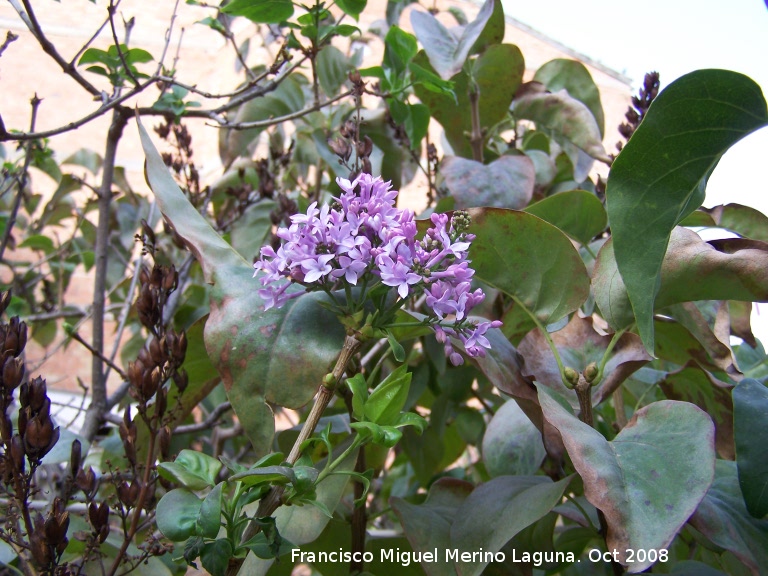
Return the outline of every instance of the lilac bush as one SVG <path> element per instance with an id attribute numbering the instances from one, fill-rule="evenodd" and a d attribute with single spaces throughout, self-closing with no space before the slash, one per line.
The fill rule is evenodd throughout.
<path id="1" fill-rule="evenodd" d="M 290 228 L 279 228 L 277 235 L 284 243 L 276 249 L 266 245 L 254 266 L 262 288 L 258 291 L 267 308 L 280 307 L 304 291 L 288 289 L 296 283 L 307 290 L 322 290 L 331 296 L 340 315 L 352 316 L 359 311 L 375 289 L 382 285 L 397 291 L 394 301 L 367 320 L 375 328 L 386 330 L 394 320 L 394 313 L 410 300 L 423 295 L 429 314 L 424 320 L 434 331 L 452 364 L 459 365 L 464 361 L 450 339 L 459 339 L 469 357 L 483 357 L 490 344 L 485 335 L 489 328 L 501 326 L 501 322 L 475 321 L 468 318 L 470 311 L 485 299 L 481 288 L 471 289 L 473 272 L 467 254 L 475 235 L 467 232 L 471 220 L 467 212 L 457 211 L 450 217 L 446 214 L 431 214 L 432 225 L 419 241 L 416 221 L 412 210 L 396 208 L 397 191 L 380 178 L 364 173 L 352 181 L 340 177 L 337 181 L 343 192 L 332 204 L 318 208 L 317 202 L 311 203 L 306 213 L 292 216 Z M 333 294 L 343 290 L 347 300 L 342 304 Z"/>

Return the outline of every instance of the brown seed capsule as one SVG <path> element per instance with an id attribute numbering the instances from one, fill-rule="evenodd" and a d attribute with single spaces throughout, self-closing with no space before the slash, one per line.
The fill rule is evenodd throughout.
<path id="1" fill-rule="evenodd" d="M 165 269 L 163 274 L 162 287 L 164 291 L 168 294 L 172 293 L 176 289 L 178 282 L 178 273 L 175 268 L 175 267 L 172 263 L 170 267 Z"/>
<path id="2" fill-rule="evenodd" d="M 93 470 L 90 466 L 85 470 L 80 470 L 77 475 L 75 480 L 76 486 L 87 495 L 93 494 L 97 485 L 97 480 Z"/>
<path id="3" fill-rule="evenodd" d="M 165 348 L 165 342 L 162 342 L 155 337 L 149 344 L 149 354 L 153 363 L 156 365 L 160 365 L 164 363 L 166 359 Z"/>
<path id="4" fill-rule="evenodd" d="M 70 458 L 70 467 L 72 476 L 76 475 L 80 468 L 81 462 L 81 457 L 82 447 L 80 441 L 76 438 L 72 443 L 71 447 Z"/>
<path id="5" fill-rule="evenodd" d="M 5 362 L 2 368 L 2 382 L 6 390 L 12 390 L 20 385 L 25 372 L 23 359 L 19 357 L 15 358 L 8 358 Z"/>
<path id="6" fill-rule="evenodd" d="M 180 393 L 183 393 L 186 388 L 188 384 L 188 375 L 185 369 L 181 369 L 173 374 L 173 379 Z"/>
<path id="7" fill-rule="evenodd" d="M 22 474 L 25 469 L 25 455 L 24 444 L 21 436 L 17 434 L 11 440 L 10 452 L 13 465 L 17 473 Z"/>

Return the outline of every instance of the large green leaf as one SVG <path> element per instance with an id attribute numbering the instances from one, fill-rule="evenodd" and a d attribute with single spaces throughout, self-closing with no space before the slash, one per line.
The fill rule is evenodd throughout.
<path id="1" fill-rule="evenodd" d="M 700 70 L 684 76 L 662 91 L 652 104 L 643 121 L 612 165 L 607 187 L 607 208 L 611 225 L 619 271 L 626 285 L 640 334 L 647 349 L 653 350 L 653 322 L 654 300 L 658 292 L 662 265 L 672 229 L 703 202 L 707 180 L 723 153 L 741 138 L 768 124 L 768 113 L 765 100 L 758 85 L 746 76 L 733 72 L 721 70 Z"/>
<path id="2" fill-rule="evenodd" d="M 669 242 L 665 256 L 658 274 L 660 285 L 657 296 L 649 302 L 654 311 L 676 303 L 703 300 L 725 300 L 768 301 L 768 243 L 742 239 L 733 239 L 705 242 L 693 231 L 676 226 L 669 234 Z M 615 236 L 601 248 L 594 270 L 592 282 L 596 302 L 603 316 L 615 330 L 626 327 L 635 321 L 629 295 L 615 255 Z M 639 308 L 633 307 L 636 314 Z"/>
<path id="3" fill-rule="evenodd" d="M 593 193 L 583 190 L 573 190 L 555 194 L 527 207 L 525 211 L 534 215 L 556 226 L 571 237 L 583 244 L 588 244 L 592 239 L 603 231 L 607 224 L 607 215 L 601 202 Z"/>
<path id="4" fill-rule="evenodd" d="M 474 63 L 473 73 L 479 92 L 480 126 L 487 131 L 506 118 L 514 93 L 521 84 L 525 67 L 523 56 L 517 46 L 506 44 L 489 46 L 485 51 Z M 454 84 L 455 98 L 449 95 L 432 91 L 422 84 L 414 85 L 414 91 L 418 98 L 430 108 L 433 116 L 444 128 L 446 137 L 455 154 L 467 158 L 472 156 L 468 135 L 471 131 L 471 113 L 469 99 L 470 77 L 462 70 L 451 79 Z M 431 70 L 425 54 L 421 51 L 414 59 L 414 63 Z"/>
<path id="5" fill-rule="evenodd" d="M 256 23 L 278 23 L 289 18 L 293 14 L 294 8 L 291 0 L 233 0 L 221 8 L 222 12 L 236 16 L 242 16 Z"/>
<path id="6" fill-rule="evenodd" d="M 504 475 L 533 475 L 540 467 L 546 454 L 541 433 L 521 409 L 516 401 L 508 400 L 497 411 L 489 423 L 482 442 L 482 456 L 487 470 L 492 477 Z"/>
<path id="7" fill-rule="evenodd" d="M 633 574 L 647 569 L 654 562 L 636 557 L 630 564 L 627 559 L 627 549 L 666 549 L 677 533 L 697 507 L 712 482 L 714 474 L 714 428 L 708 415 L 692 404 L 670 401 L 655 402 L 639 410 L 611 443 L 592 427 L 580 421 L 560 403 L 555 392 L 544 386 L 539 386 L 539 398 L 545 418 L 559 430 L 574 466 L 583 479 L 586 498 L 604 514 L 608 527 L 606 539 L 608 550 L 618 550 L 618 559 Z"/>
<path id="8" fill-rule="evenodd" d="M 601 137 L 604 132 L 604 115 L 599 91 L 590 73 L 582 63 L 575 60 L 563 59 L 556 59 L 546 63 L 536 71 L 533 80 L 540 82 L 551 92 L 556 92 L 565 88 L 569 95 L 585 104 L 592 113 L 596 121 Z"/>
<path id="9" fill-rule="evenodd" d="M 669 399 L 689 402 L 696 405 L 709 414 L 715 425 L 715 444 L 718 454 L 722 457 L 734 458 L 734 410 L 731 398 L 731 386 L 718 380 L 694 362 L 690 362 L 683 369 L 667 375 L 659 384 L 665 395 Z"/>
<path id="10" fill-rule="evenodd" d="M 487 23 L 494 11 L 494 0 L 486 0 L 480 10 L 476 19 L 462 29 L 460 35 L 455 35 L 439 22 L 435 16 L 428 12 L 415 11 L 411 12 L 411 22 L 416 36 L 424 47 L 432 66 L 443 80 L 448 80 L 462 69 L 471 49 L 482 33 Z"/>
<path id="11" fill-rule="evenodd" d="M 561 500 L 563 492 L 574 476 L 569 476 L 554 484 L 547 476 L 500 476 L 478 486 L 463 502 L 459 508 L 450 529 L 451 548 L 474 551 L 479 550 L 494 552 L 500 551 L 504 544 L 526 527 L 543 517 Z M 489 562 L 473 559 L 473 562 L 457 562 L 456 566 L 459 576 L 478 576 Z"/>
<path id="12" fill-rule="evenodd" d="M 710 209 L 702 209 L 704 213 L 710 217 L 713 222 L 703 224 L 709 226 L 718 226 L 732 231 L 744 237 L 762 241 L 768 242 L 768 217 L 761 212 L 751 207 L 733 203 L 729 204 L 717 206 Z"/>
<path id="13" fill-rule="evenodd" d="M 601 133 L 596 120 L 591 111 L 585 104 L 568 94 L 567 90 L 562 90 L 552 93 L 530 90 L 515 98 L 511 108 L 516 118 L 530 120 L 536 123 L 539 129 L 545 128 L 559 138 L 571 143 L 591 157 L 609 163 L 610 159 L 603 148 Z"/>
<path id="14" fill-rule="evenodd" d="M 705 497 L 690 520 L 690 524 L 716 545 L 732 552 L 756 576 L 763 575 L 768 564 L 768 520 L 759 520 L 750 516 L 745 506 L 739 486 L 736 462 L 717 460 L 715 478 Z"/>
<path id="15" fill-rule="evenodd" d="M 569 239 L 557 228 L 530 214 L 511 210 L 490 208 L 470 210 L 472 221 L 471 232 L 477 236 L 472 246 L 472 259 L 477 278 L 513 297 L 534 314 L 545 325 L 555 322 L 578 308 L 586 299 L 589 293 L 589 278 L 581 258 Z"/>
<path id="16" fill-rule="evenodd" d="M 452 563 L 445 559 L 445 550 L 451 549 L 451 528 L 459 508 L 473 490 L 472 484 L 461 480 L 450 478 L 441 478 L 432 485 L 426 500 L 422 505 L 416 505 L 400 498 L 390 498 L 390 504 L 400 520 L 405 534 L 415 551 L 425 553 L 432 553 L 437 548 L 438 556 L 434 561 L 421 563 L 428 576 L 456 576 L 456 571 Z"/>
<path id="17" fill-rule="evenodd" d="M 221 375 L 231 402 L 257 453 L 269 452 L 274 434 L 274 417 L 267 402 L 292 408 L 298 408 L 309 402 L 341 347 L 343 332 L 335 319 L 318 305 L 318 295 L 310 294 L 294 299 L 282 308 L 266 310 L 257 293 L 258 284 L 253 278 L 252 267 L 228 244 L 218 235 L 188 201 L 173 180 L 144 128 L 140 125 L 140 134 L 147 160 L 147 177 L 161 210 L 201 264 L 206 281 L 213 284 L 211 292 L 211 312 L 205 327 L 205 342 L 208 354 Z"/>
<path id="18" fill-rule="evenodd" d="M 486 165 L 476 161 L 449 155 L 444 159 L 440 169 L 440 173 L 450 194 L 455 200 L 455 209 L 486 206 L 499 208 L 522 209 L 527 205 L 533 194 L 535 175 L 533 164 L 526 155 L 504 155 Z"/>
<path id="19" fill-rule="evenodd" d="M 333 98 L 338 92 L 352 67 L 350 60 L 335 46 L 327 45 L 317 55 L 316 67 L 318 79 L 321 87 L 328 98 Z"/>
<path id="20" fill-rule="evenodd" d="M 759 519 L 768 514 L 768 387 L 753 379 L 744 379 L 732 392 L 734 408 L 734 430 L 739 482 L 746 506 L 751 515 Z"/>

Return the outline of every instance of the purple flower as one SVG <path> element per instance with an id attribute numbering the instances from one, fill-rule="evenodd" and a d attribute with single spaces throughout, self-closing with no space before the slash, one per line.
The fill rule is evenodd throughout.
<path id="1" fill-rule="evenodd" d="M 432 225 L 421 240 L 417 240 L 417 227 L 413 212 L 396 208 L 397 193 L 390 184 L 368 174 L 362 174 L 354 180 L 336 179 L 342 192 L 333 206 L 311 203 L 305 214 L 292 215 L 290 227 L 279 228 L 275 234 L 284 242 L 276 251 L 268 246 L 261 248 L 260 258 L 253 265 L 261 287 L 258 292 L 267 309 L 281 306 L 302 292 L 287 290 L 293 284 L 303 284 L 308 290 L 321 289 L 327 292 L 357 285 L 365 278 L 364 286 L 384 285 L 396 289 L 400 300 L 395 302 L 395 310 L 409 297 L 425 293 L 425 305 L 431 310 L 432 318 L 429 322 L 452 364 L 463 364 L 463 357 L 454 347 L 453 341 L 459 340 L 470 357 L 484 356 L 490 344 L 485 334 L 489 328 L 500 325 L 499 321 L 474 323 L 466 320 L 467 314 L 485 298 L 481 289 L 471 290 L 471 282 L 474 272 L 467 258 L 473 235 L 465 233 L 470 221 L 466 213 L 457 210 L 451 218 L 445 214 L 433 214 L 430 218 Z"/>

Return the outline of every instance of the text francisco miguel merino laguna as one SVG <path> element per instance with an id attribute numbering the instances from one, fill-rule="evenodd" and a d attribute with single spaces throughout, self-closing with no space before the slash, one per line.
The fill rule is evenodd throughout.
<path id="1" fill-rule="evenodd" d="M 409 551 L 392 548 L 379 550 L 379 562 L 385 562 L 398 563 L 405 567 L 413 563 L 434 563 L 442 561 L 471 563 L 482 562 L 488 563 L 497 562 L 505 562 L 507 558 L 504 552 L 495 552 L 485 551 L 481 548 L 472 552 L 455 549 L 444 549 L 442 556 L 436 547 L 433 551 Z M 326 563 L 373 562 L 375 557 L 373 552 L 352 552 L 341 549 L 335 551 L 307 552 L 294 548 L 291 552 L 291 562 Z M 573 552 L 533 552 L 521 552 L 519 556 L 514 550 L 510 561 L 517 563 L 531 563 L 535 566 L 553 562 L 574 562 L 575 558 Z"/>

